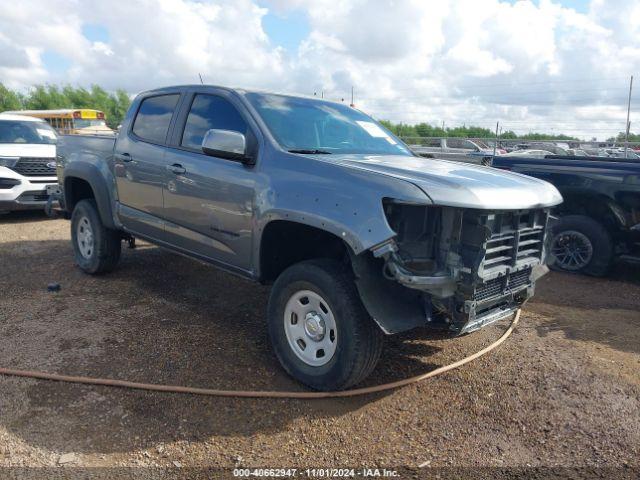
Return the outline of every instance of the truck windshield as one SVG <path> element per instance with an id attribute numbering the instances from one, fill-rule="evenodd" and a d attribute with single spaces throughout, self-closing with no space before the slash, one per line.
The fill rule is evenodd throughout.
<path id="1" fill-rule="evenodd" d="M 274 138 L 284 149 L 298 153 L 349 153 L 413 155 L 403 143 L 370 117 L 348 106 L 319 100 L 270 94 L 248 93 L 246 97 L 263 119 Z"/>
<path id="2" fill-rule="evenodd" d="M 55 144 L 57 139 L 57 135 L 51 126 L 44 122 L 38 121 L 24 121 L 4 120 L 0 119 L 0 143 L 9 144 Z"/>

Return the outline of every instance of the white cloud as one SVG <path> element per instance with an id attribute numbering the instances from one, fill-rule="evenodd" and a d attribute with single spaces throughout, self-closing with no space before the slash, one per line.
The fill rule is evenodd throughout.
<path id="1" fill-rule="evenodd" d="M 174 0 L 116 0 L 108 2 L 86 2 L 78 0 L 23 0 L 4 7 L 0 15 L 0 81 L 12 87 L 25 88 L 36 83 L 100 84 L 109 89 L 124 88 L 132 93 L 162 85 L 197 82 L 200 72 L 205 82 L 310 94 L 324 90 L 328 98 L 349 98 L 351 86 L 355 87 L 357 105 L 378 117 L 397 121 L 493 125 L 499 119 L 507 129 L 560 131 L 587 136 L 606 137 L 623 129 L 628 74 L 640 72 L 640 4 L 634 0 L 592 0 L 585 15 L 552 0 L 505 2 L 494 0 L 261 0 Z M 305 12 L 311 32 L 295 53 L 273 46 L 262 27 L 262 18 L 270 8 L 281 14 L 293 9 Z M 69 60 L 67 72 L 47 71 L 42 55 L 49 51 Z M 109 41 L 91 41 L 82 34 L 83 25 L 103 25 L 109 33 Z M 640 120 L 634 113 L 631 126 Z"/>

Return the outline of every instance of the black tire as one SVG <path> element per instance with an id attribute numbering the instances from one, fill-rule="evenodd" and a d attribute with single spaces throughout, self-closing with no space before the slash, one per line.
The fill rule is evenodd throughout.
<path id="1" fill-rule="evenodd" d="M 271 291 L 268 308 L 268 325 L 271 342 L 276 355 L 285 370 L 293 377 L 302 383 L 316 390 L 329 391 L 345 389 L 360 382 L 368 376 L 376 366 L 382 350 L 383 334 L 363 306 L 350 272 L 336 261 L 319 259 L 302 262 L 289 267 L 278 277 Z M 336 341 L 335 352 L 328 362 L 321 366 L 311 366 L 298 357 L 289 343 L 285 329 L 285 311 L 287 303 L 292 296 L 303 290 L 309 290 L 316 293 L 326 301 L 335 321 L 336 331 Z"/>
<path id="2" fill-rule="evenodd" d="M 118 263 L 121 252 L 121 236 L 119 232 L 105 227 L 100 218 L 95 201 L 91 199 L 86 199 L 78 202 L 73 211 L 71 221 L 71 236 L 76 264 L 85 272 L 91 274 L 99 274 L 112 271 Z M 79 223 L 86 221 L 82 219 L 86 219 L 92 233 L 94 247 L 89 250 L 80 245 L 78 230 Z M 85 248 L 85 254 L 80 250 Z"/>
<path id="3" fill-rule="evenodd" d="M 592 218 L 581 215 L 569 215 L 560 218 L 558 222 L 553 226 L 552 252 L 557 258 L 551 266 L 554 270 L 576 273 L 582 273 L 594 276 L 605 276 L 610 269 L 613 261 L 613 243 L 610 236 L 603 226 Z M 577 232 L 587 239 L 591 249 L 591 255 L 589 260 L 576 265 L 565 266 L 558 260 L 557 251 L 560 250 L 561 242 L 566 238 L 571 236 L 573 232 Z M 582 237 L 578 236 L 577 240 L 581 241 Z"/>

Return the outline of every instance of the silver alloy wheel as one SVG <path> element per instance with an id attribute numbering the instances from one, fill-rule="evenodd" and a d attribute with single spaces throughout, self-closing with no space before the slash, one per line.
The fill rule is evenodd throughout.
<path id="1" fill-rule="evenodd" d="M 553 240 L 552 252 L 561 268 L 570 271 L 577 271 L 587 266 L 593 257 L 593 246 L 588 237 L 579 231 L 572 230 L 568 230 L 557 233 Z"/>
<path id="2" fill-rule="evenodd" d="M 284 309 L 284 329 L 290 347 L 299 359 L 308 365 L 317 367 L 327 364 L 334 356 L 337 344 L 337 329 L 334 316 L 325 300 L 315 292 L 308 290 L 303 290 L 295 293 L 291 296 Z"/>
<path id="3" fill-rule="evenodd" d="M 92 228 L 88 218 L 83 216 L 79 221 L 76 230 L 77 245 L 82 256 L 87 259 L 90 259 L 94 251 L 94 240 Z"/>

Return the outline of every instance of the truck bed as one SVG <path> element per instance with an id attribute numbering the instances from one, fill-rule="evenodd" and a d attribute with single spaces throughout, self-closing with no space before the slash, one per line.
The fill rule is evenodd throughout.
<path id="1" fill-rule="evenodd" d="M 64 163 L 64 159 L 72 159 L 74 155 L 81 154 L 89 154 L 106 159 L 112 154 L 116 139 L 116 136 L 84 135 L 60 135 L 57 147 L 57 155 Z"/>

